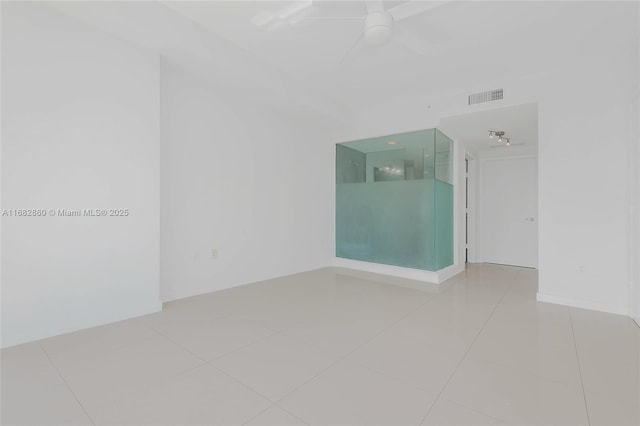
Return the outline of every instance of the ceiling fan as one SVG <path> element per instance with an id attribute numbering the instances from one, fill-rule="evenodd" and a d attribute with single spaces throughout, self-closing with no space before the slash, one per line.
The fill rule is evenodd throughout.
<path id="1" fill-rule="evenodd" d="M 379 46 L 391 41 L 398 43 L 413 52 L 422 55 L 428 52 L 430 47 L 423 38 L 406 29 L 396 25 L 403 20 L 421 14 L 451 1 L 423 1 L 418 0 L 408 1 L 397 6 L 385 10 L 383 0 L 365 0 L 367 14 L 362 17 L 313 17 L 309 19 L 364 19 L 363 32 L 351 47 L 341 62 L 343 62 L 352 55 L 358 46 L 365 45 L 371 47 Z"/>

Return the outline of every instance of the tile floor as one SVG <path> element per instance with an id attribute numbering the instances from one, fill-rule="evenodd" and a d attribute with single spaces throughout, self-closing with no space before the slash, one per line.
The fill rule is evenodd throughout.
<path id="1" fill-rule="evenodd" d="M 466 272 L 439 286 L 330 268 L 299 274 L 169 303 L 162 312 L 6 349 L 1 352 L 1 420 L 4 425 L 33 424 L 158 425 L 162 424 L 239 425 L 546 425 L 640 426 L 640 329 L 629 318 L 536 302 L 537 274 L 533 270 L 493 265 L 469 265 Z"/>

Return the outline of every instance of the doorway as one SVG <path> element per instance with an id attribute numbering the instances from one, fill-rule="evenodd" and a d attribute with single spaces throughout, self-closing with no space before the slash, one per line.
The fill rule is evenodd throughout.
<path id="1" fill-rule="evenodd" d="M 538 107 L 537 102 L 507 107 L 488 109 L 488 105 L 477 106 L 475 112 L 444 118 L 440 122 L 441 127 L 465 148 L 464 175 L 465 193 L 461 221 L 463 226 L 459 242 L 466 248 L 461 254 L 468 263 L 485 262 L 533 268 L 537 268 L 538 258 L 537 173 L 538 129 Z"/>
<path id="2" fill-rule="evenodd" d="M 537 225 L 537 158 L 532 156 L 524 157 L 486 159 L 482 160 L 482 184 L 480 218 L 481 246 L 480 251 L 484 262 L 533 268 L 537 267 L 537 250 L 538 246 Z"/>

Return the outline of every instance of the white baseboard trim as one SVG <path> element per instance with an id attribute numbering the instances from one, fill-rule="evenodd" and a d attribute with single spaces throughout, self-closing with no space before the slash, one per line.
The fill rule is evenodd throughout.
<path id="1" fill-rule="evenodd" d="M 464 265 L 453 265 L 438 271 L 428 271 L 410 268 L 361 261 L 349 259 L 334 257 L 331 262 L 331 266 L 351 269 L 401 278 L 425 282 L 430 283 L 439 284 L 464 270 Z"/>
<path id="2" fill-rule="evenodd" d="M 127 320 L 154 313 L 162 311 L 162 304 L 159 300 L 145 303 L 143 307 L 130 311 L 125 314 L 111 317 L 101 318 L 94 322 L 79 325 L 72 327 L 56 329 L 52 332 L 40 333 L 35 333 L 31 332 L 27 334 L 21 335 L 19 339 L 4 340 L 0 345 L 0 349 L 3 349 L 18 345 L 58 336 L 105 325 Z"/>
<path id="3" fill-rule="evenodd" d="M 443 282 L 451 278 L 460 273 L 465 271 L 465 267 L 466 267 L 464 263 L 460 264 L 455 264 L 438 271 L 437 272 L 440 278 L 440 282 Z"/>
<path id="4" fill-rule="evenodd" d="M 543 302 L 591 310 L 615 314 L 629 316 L 629 312 L 627 308 L 613 305 L 595 302 L 567 298 L 544 294 L 538 292 L 536 297 L 538 301 Z"/>

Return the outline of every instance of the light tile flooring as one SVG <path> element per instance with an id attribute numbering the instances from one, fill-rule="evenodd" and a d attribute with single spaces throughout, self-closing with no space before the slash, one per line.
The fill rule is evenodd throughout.
<path id="1" fill-rule="evenodd" d="M 493 265 L 469 265 L 466 272 L 439 286 L 330 268 L 299 274 L 169 303 L 161 313 L 77 332 L 2 350 L 2 424 L 48 424 L 145 425 L 173 424 L 320 425 L 640 425 L 640 330 L 629 318 L 536 302 L 537 275 L 534 270 Z"/>

